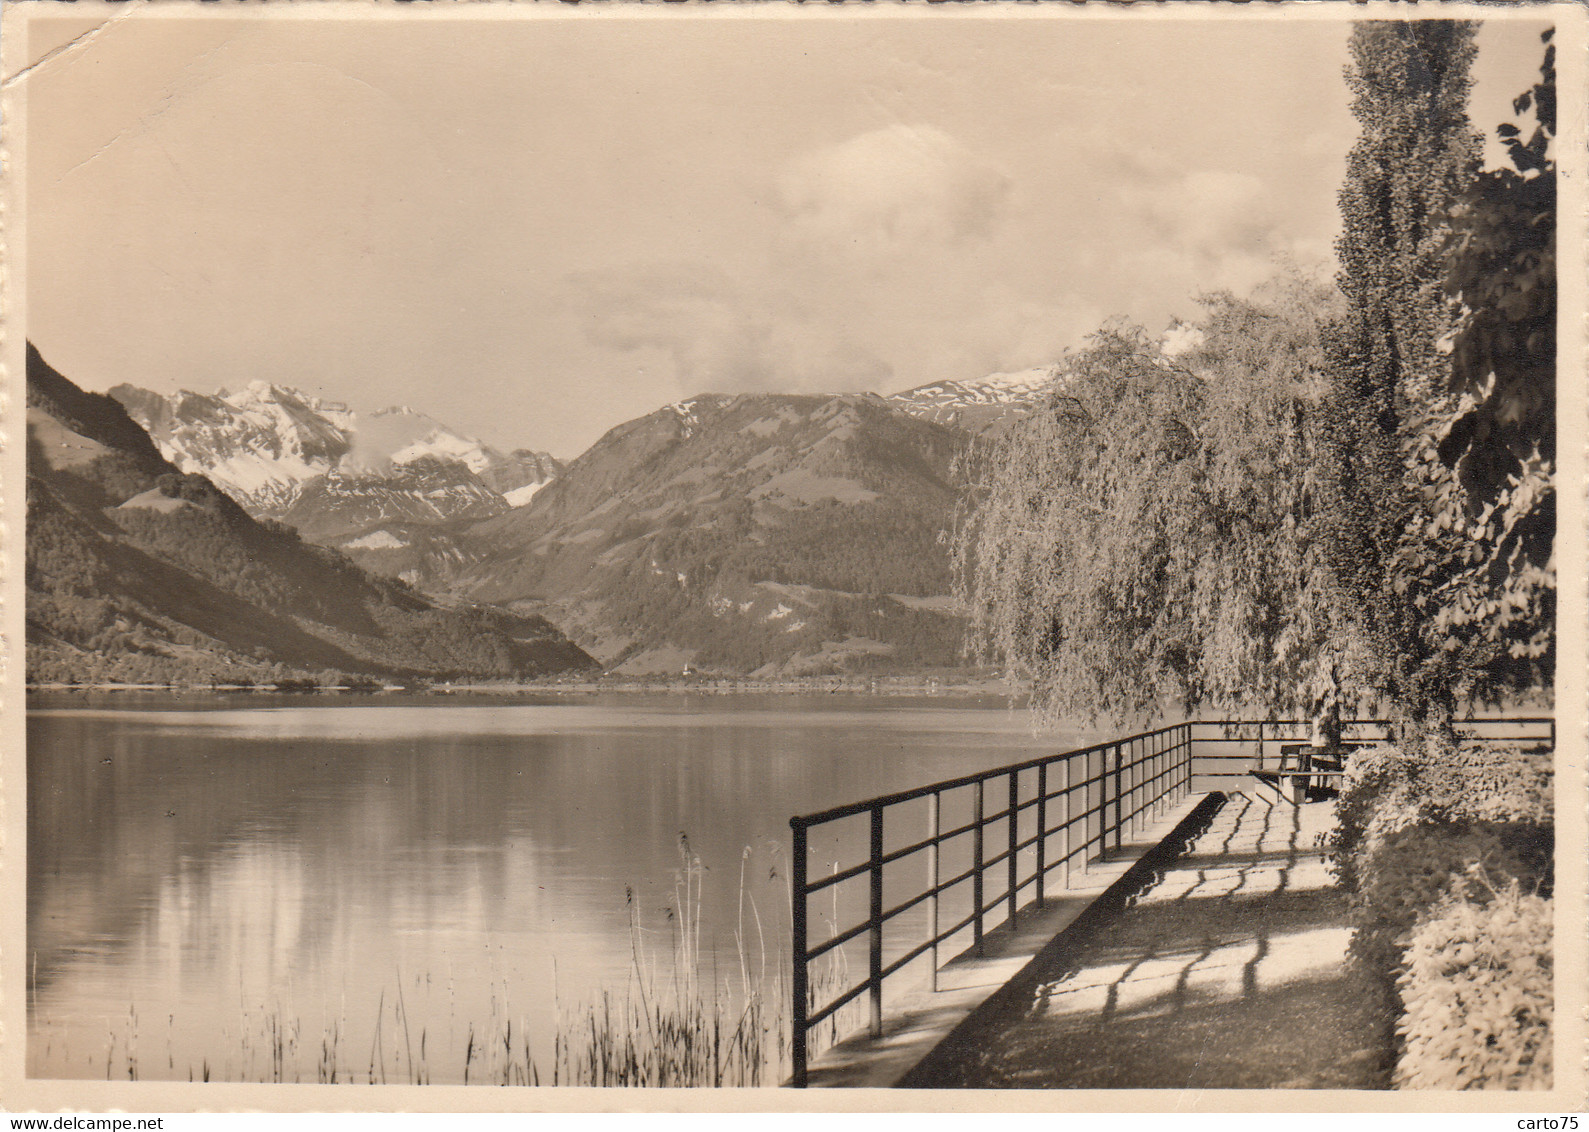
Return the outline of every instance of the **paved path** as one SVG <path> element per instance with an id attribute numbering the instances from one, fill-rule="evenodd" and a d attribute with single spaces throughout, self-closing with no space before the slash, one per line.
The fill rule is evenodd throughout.
<path id="1" fill-rule="evenodd" d="M 1333 819 L 1329 804 L 1278 807 L 1233 794 L 1191 846 L 1118 916 L 1100 924 L 1059 957 L 1027 971 L 1025 993 L 963 1026 L 900 1083 L 910 1087 L 1044 1088 L 1388 1088 L 1386 1021 L 1375 1013 L 1372 998 L 1344 964 L 1349 936 L 1345 900 L 1330 878 L 1321 847 Z"/>
<path id="2" fill-rule="evenodd" d="M 1058 937 L 1077 930 L 1083 919 L 1100 914 L 1115 892 L 1138 887 L 1133 878 L 1149 872 L 1153 861 L 1174 854 L 1169 844 L 1184 844 L 1177 831 L 1201 827 L 1200 816 L 1210 809 L 1200 794 L 1166 806 L 1157 820 L 1127 836 L 1106 861 L 1094 861 L 1084 870 L 1074 870 L 1065 885 L 1059 872 L 1053 875 L 1043 908 L 1024 907 L 1013 930 L 1007 923 L 995 927 L 984 937 L 983 946 L 956 956 L 940 970 L 935 991 L 923 985 L 902 993 L 891 988 L 886 998 L 882 1036 L 873 1039 L 862 1029 L 815 1059 L 809 1074 L 811 1087 L 887 1087 L 895 1084 L 978 1011 L 990 1009 L 990 1000 L 1018 984 L 1034 958 Z"/>

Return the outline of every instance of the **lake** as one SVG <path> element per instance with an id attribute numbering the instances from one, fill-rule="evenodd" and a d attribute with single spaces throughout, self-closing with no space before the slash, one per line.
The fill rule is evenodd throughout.
<path id="1" fill-rule="evenodd" d="M 682 941 L 692 979 L 735 1011 L 755 987 L 775 998 L 789 953 L 788 817 L 1074 746 L 1088 735 L 1033 735 L 1027 715 L 999 697 L 641 693 L 498 696 L 293 696 L 117 693 L 35 693 L 28 710 L 28 1073 L 33 1077 L 341 1081 L 549 1081 L 560 1047 L 625 996 L 674 981 Z M 813 876 L 835 846 L 813 845 Z"/>

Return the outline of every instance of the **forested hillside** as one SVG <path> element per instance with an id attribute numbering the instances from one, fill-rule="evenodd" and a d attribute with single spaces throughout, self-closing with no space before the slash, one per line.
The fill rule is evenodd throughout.
<path id="1" fill-rule="evenodd" d="M 962 627 L 949 606 L 948 556 L 939 536 L 950 524 L 957 493 L 952 466 L 968 435 L 963 430 L 919 419 L 875 396 L 702 396 L 613 429 L 524 509 L 477 524 L 461 536 L 462 562 L 450 576 L 430 581 L 474 598 L 542 608 L 595 655 L 628 671 L 675 671 L 687 663 L 706 670 L 773 675 L 866 670 L 904 671 L 958 666 Z"/>

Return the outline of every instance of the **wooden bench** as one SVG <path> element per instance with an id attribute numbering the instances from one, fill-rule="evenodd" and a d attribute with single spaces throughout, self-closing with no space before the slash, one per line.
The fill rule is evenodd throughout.
<path id="1" fill-rule="evenodd" d="M 1326 786 L 1344 777 L 1344 761 L 1352 750 L 1377 745 L 1378 741 L 1343 741 L 1334 748 L 1320 749 L 1308 743 L 1281 744 L 1279 766 L 1273 769 L 1263 767 L 1261 759 L 1249 772 L 1259 787 L 1261 795 L 1297 805 L 1307 801 L 1309 790 L 1315 785 Z"/>

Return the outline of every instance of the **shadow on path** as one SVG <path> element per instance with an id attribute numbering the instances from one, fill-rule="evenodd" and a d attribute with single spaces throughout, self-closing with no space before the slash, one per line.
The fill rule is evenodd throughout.
<path id="1" fill-rule="evenodd" d="M 1034 965 L 1021 985 L 966 1021 L 900 1083 L 915 1088 L 1389 1088 L 1389 1025 L 1344 959 L 1350 932 L 1345 896 L 1334 886 L 1317 845 L 1332 816 L 1329 806 L 1273 808 L 1238 795 L 1227 801 L 1182 857 L 1155 872 L 1151 883 L 1114 916 L 1099 918 Z"/>

